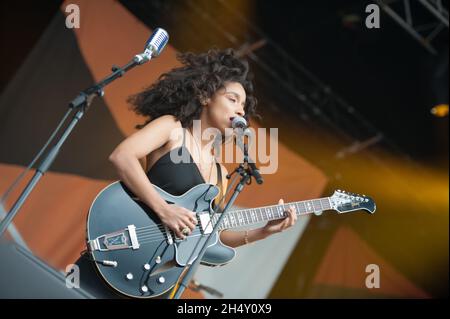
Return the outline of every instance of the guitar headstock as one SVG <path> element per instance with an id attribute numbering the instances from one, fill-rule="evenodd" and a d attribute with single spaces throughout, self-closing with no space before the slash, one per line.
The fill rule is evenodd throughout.
<path id="1" fill-rule="evenodd" d="M 348 192 L 340 190 L 336 190 L 330 198 L 332 208 L 340 213 L 345 213 L 358 210 L 365 210 L 371 214 L 375 213 L 376 205 L 372 198 L 365 195 L 361 195 Z"/>

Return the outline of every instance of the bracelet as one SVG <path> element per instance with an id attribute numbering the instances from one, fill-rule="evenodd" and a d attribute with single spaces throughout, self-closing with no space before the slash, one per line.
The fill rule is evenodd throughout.
<path id="1" fill-rule="evenodd" d="M 247 229 L 245 232 L 244 238 L 244 242 L 245 244 L 249 244 L 248 236 L 249 232 Z"/>

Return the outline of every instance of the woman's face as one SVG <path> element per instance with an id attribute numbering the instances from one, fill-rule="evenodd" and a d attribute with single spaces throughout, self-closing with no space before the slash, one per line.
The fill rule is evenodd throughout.
<path id="1" fill-rule="evenodd" d="M 224 88 L 219 89 L 211 98 L 207 100 L 207 104 L 204 110 L 206 113 L 208 124 L 219 129 L 223 133 L 225 132 L 225 128 L 231 128 L 232 119 L 237 116 L 245 116 L 244 108 L 246 100 L 246 94 L 242 85 L 237 82 L 229 82 L 224 85 Z"/>

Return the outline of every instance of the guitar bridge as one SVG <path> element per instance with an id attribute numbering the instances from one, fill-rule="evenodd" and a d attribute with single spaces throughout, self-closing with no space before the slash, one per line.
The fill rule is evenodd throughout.
<path id="1" fill-rule="evenodd" d="M 118 231 L 102 235 L 92 240 L 89 240 L 87 244 L 90 251 L 106 251 L 122 249 L 138 249 L 140 246 L 137 238 L 136 231 L 136 227 L 133 225 L 128 225 L 125 229 Z"/>

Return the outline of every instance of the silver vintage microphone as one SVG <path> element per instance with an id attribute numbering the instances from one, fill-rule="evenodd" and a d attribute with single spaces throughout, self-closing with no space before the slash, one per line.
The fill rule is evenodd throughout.
<path id="1" fill-rule="evenodd" d="M 239 116 L 235 116 L 237 117 L 234 117 L 231 124 L 233 129 L 239 128 L 243 129 L 243 130 L 247 128 L 248 124 L 244 117 Z"/>
<path id="2" fill-rule="evenodd" d="M 160 28 L 156 28 L 155 30 L 146 43 L 144 48 L 144 52 L 135 56 L 134 59 L 137 63 L 142 64 L 150 60 L 151 58 L 156 57 L 160 54 L 168 42 L 169 38 L 168 33 L 164 29 Z"/>
<path id="3" fill-rule="evenodd" d="M 246 136 L 251 137 L 251 132 L 249 128 L 248 129 L 248 124 L 245 118 L 244 118 L 240 116 L 237 116 L 233 118 L 231 125 L 234 130 L 237 134 L 239 136 Z"/>

